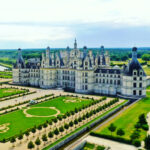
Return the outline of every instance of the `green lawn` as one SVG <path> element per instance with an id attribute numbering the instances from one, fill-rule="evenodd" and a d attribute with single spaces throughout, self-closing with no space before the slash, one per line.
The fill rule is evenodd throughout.
<path id="1" fill-rule="evenodd" d="M 23 90 L 12 88 L 2 88 L 4 89 L 0 89 L 0 98 L 1 98 L 14 95 L 16 94 L 20 94 L 25 92 L 25 90 Z"/>
<path id="2" fill-rule="evenodd" d="M 148 114 L 146 113 L 150 112 L 150 92 L 147 92 L 147 98 L 144 98 L 132 106 L 116 117 L 112 120 L 110 121 L 106 124 L 98 129 L 96 132 L 97 133 L 108 135 L 111 135 L 110 131 L 108 130 L 108 126 L 112 123 L 118 128 L 122 128 L 125 132 L 125 136 L 124 134 L 123 138 L 130 139 L 130 137 L 131 133 L 135 130 L 134 125 L 137 123 L 139 115 L 141 115 L 143 113 Z M 139 140 L 143 140 L 144 139 L 146 135 L 146 131 L 145 131 L 141 129 L 141 132 Z M 115 131 L 115 133 L 113 133 L 113 136 L 117 136 Z"/>
<path id="3" fill-rule="evenodd" d="M 8 71 L 0 71 L 0 78 L 12 78 L 12 72 Z"/>
<path id="4" fill-rule="evenodd" d="M 0 125 L 7 123 L 10 123 L 9 128 L 10 128 L 7 132 L 3 133 L 0 133 L 0 140 L 2 140 L 3 138 L 7 138 L 6 139 L 20 133 L 21 130 L 23 132 L 30 128 L 35 127 L 33 126 L 38 125 L 43 123 L 47 120 L 54 118 L 55 117 L 26 117 L 22 110 L 17 110 L 19 111 L 16 111 L 0 116 Z M 73 102 L 67 103 L 63 101 L 63 100 L 69 97 L 61 96 L 48 101 L 44 102 L 34 105 L 31 106 L 31 108 L 38 107 L 55 107 L 60 110 L 61 113 L 65 113 L 68 111 L 74 110 L 76 106 L 78 108 L 82 106 L 83 105 L 89 104 L 92 100 L 81 100 L 81 102 L 77 102 L 71 103 Z M 39 116 L 40 114 L 44 115 L 40 108 L 39 112 L 36 111 L 36 114 L 37 112 Z M 70 97 L 68 98 L 70 99 L 73 97 Z"/>
<path id="5" fill-rule="evenodd" d="M 27 110 L 27 113 L 31 115 L 42 116 L 48 116 L 53 115 L 57 113 L 57 111 L 49 108 L 40 108 L 32 107 L 32 108 Z"/>
<path id="6" fill-rule="evenodd" d="M 144 67 L 143 65 L 143 68 L 145 72 L 147 75 L 148 76 L 150 76 L 150 66 L 149 68 L 146 64 Z"/>

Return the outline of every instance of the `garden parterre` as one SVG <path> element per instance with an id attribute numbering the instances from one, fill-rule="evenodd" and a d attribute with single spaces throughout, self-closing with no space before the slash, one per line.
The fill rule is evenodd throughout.
<path id="1" fill-rule="evenodd" d="M 7 123 L 11 124 L 7 127 L 9 127 L 9 130 L 8 131 L 4 133 L 0 133 L 0 140 L 9 138 L 22 132 L 26 131 L 26 130 L 43 123 L 47 120 L 54 118 L 53 116 L 51 117 L 31 117 L 30 118 L 25 116 L 24 112 L 23 114 L 23 109 L 22 109 L 15 111 L 1 116 L 0 121 L 0 125 Z M 59 97 L 58 97 L 45 102 L 40 103 L 35 105 L 32 105 L 31 108 L 34 107 L 56 107 L 59 111 L 60 109 L 61 114 L 63 114 L 67 112 L 75 109 L 81 107 L 81 106 L 90 104 L 93 100 L 89 99 L 83 99 L 83 101 L 78 101 L 74 103 L 70 102 L 71 103 L 66 103 L 62 100 L 69 97 L 63 96 Z M 45 115 L 45 112 L 40 111 L 40 115 Z M 71 100 L 71 97 L 70 98 Z"/>

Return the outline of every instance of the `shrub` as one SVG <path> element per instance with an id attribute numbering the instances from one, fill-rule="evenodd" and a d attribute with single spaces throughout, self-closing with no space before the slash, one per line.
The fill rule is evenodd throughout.
<path id="1" fill-rule="evenodd" d="M 142 129 L 148 131 L 149 129 L 149 128 L 148 124 L 143 124 L 142 127 Z"/>
<path id="2" fill-rule="evenodd" d="M 132 143 L 134 146 L 139 147 L 141 146 L 141 141 L 137 140 L 133 140 Z"/>

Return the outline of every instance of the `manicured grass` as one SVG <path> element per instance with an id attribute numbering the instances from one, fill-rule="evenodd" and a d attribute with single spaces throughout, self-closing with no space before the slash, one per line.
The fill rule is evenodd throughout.
<path id="1" fill-rule="evenodd" d="M 23 132 L 30 128 L 35 127 L 33 126 L 38 125 L 43 123 L 47 120 L 54 118 L 55 117 L 26 117 L 22 109 L 17 111 L 16 111 L 0 116 L 0 124 L 10 123 L 9 128 L 10 128 L 7 132 L 3 133 L 0 133 L 0 140 L 2 140 L 4 138 L 9 138 L 20 133 L 21 130 Z M 68 103 L 66 103 L 62 100 L 67 98 L 68 97 L 60 96 L 62 97 L 58 97 L 45 102 L 40 103 L 35 105 L 32 105 L 31 108 L 38 107 L 55 107 L 60 110 L 60 111 L 62 114 L 75 109 L 75 107 L 78 108 L 84 105 L 88 104 L 93 101 L 91 100 L 82 100 L 81 102 L 77 102 L 73 103 L 72 102 Z M 41 114 L 43 115 L 43 114 L 40 109 Z M 70 98 L 71 100 L 71 97 Z"/>
<path id="2" fill-rule="evenodd" d="M 48 116 L 53 115 L 57 113 L 57 111 L 49 108 L 38 108 L 34 107 L 32 108 L 27 110 L 27 113 L 31 115 L 40 116 Z"/>
<path id="3" fill-rule="evenodd" d="M 76 102 L 66 102 L 66 100 L 78 99 L 80 98 L 70 97 L 66 97 L 62 96 L 60 97 L 53 99 L 55 100 L 48 101 L 38 104 L 31 106 L 32 107 L 55 107 L 61 111 L 61 113 L 67 113 L 65 112 L 73 110 L 77 107 L 79 107 L 83 105 L 89 104 L 92 100 L 82 99 L 81 98 L 81 102 L 77 100 Z"/>
<path id="4" fill-rule="evenodd" d="M 0 78 L 12 78 L 12 72 L 8 71 L 0 71 Z"/>
<path id="5" fill-rule="evenodd" d="M 84 149 L 85 149 L 88 150 L 86 149 L 93 150 L 95 146 L 95 145 L 87 142 L 84 147 Z"/>
<path id="6" fill-rule="evenodd" d="M 18 94 L 24 93 L 26 91 L 22 90 L 13 88 L 2 88 L 4 89 L 0 89 L 0 98 L 1 98 L 13 95 Z"/>
<path id="7" fill-rule="evenodd" d="M 138 102 L 133 105 L 122 113 L 112 120 L 103 126 L 99 128 L 96 132 L 97 133 L 108 135 L 111 135 L 110 130 L 109 132 L 108 127 L 112 122 L 117 128 L 121 128 L 125 131 L 125 135 L 121 137 L 128 139 L 130 139 L 130 135 L 132 134 L 135 129 L 134 126 L 138 121 L 138 117 L 143 113 L 148 114 L 146 113 L 150 112 L 150 92 L 147 92 L 147 98 L 144 98 Z M 145 131 L 141 129 L 141 131 L 140 135 L 141 135 L 139 139 L 140 140 L 142 141 L 145 137 L 146 135 L 146 131 Z M 112 134 L 114 135 L 112 136 L 117 136 L 116 132 Z"/>

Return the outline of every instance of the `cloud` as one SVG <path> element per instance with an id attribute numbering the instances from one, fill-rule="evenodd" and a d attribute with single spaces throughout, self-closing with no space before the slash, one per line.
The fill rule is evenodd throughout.
<path id="1" fill-rule="evenodd" d="M 55 27 L 51 26 L 47 27 L 33 26 L 15 25 L 0 25 L 0 40 L 18 41 L 33 42 L 43 40 L 49 40 L 53 41 L 54 40 L 59 40 L 64 39 L 71 38 L 75 35 L 69 30 L 71 29 L 64 27 Z"/>
<path id="2" fill-rule="evenodd" d="M 99 42 L 102 41 L 102 43 L 114 46 L 114 43 L 120 45 L 128 45 L 132 44 L 135 37 L 135 43 L 141 42 L 147 46 L 147 42 L 143 42 L 149 40 L 148 34 L 150 30 L 150 16 L 149 18 L 150 10 L 149 8 L 150 4 L 150 0 L 12 0 L 14 1 L 8 0 L 4 1 L 0 0 L 0 11 L 1 9 L 0 18 L 0 43 L 3 42 L 0 46 L 7 47 L 18 47 L 18 45 L 27 47 L 28 46 L 33 47 L 37 45 L 41 47 L 46 44 L 50 41 L 54 47 L 65 47 L 66 45 L 70 45 L 75 37 L 80 40 L 82 45 L 87 43 L 92 46 L 99 46 Z M 11 45 L 7 46 L 9 42 Z M 144 36 L 145 33 L 146 39 Z M 121 36 L 124 35 L 124 38 Z M 146 27 L 146 31 L 144 30 Z M 142 42 L 142 38 L 144 39 Z"/>

